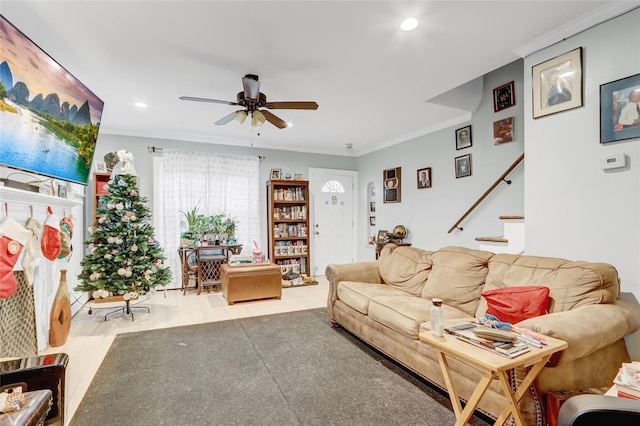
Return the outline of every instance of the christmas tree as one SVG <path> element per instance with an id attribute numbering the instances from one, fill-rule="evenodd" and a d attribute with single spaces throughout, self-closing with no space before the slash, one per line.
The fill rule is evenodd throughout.
<path id="1" fill-rule="evenodd" d="M 170 281 L 171 275 L 169 268 L 164 266 L 164 257 L 162 249 L 154 238 L 154 229 L 150 222 L 150 210 L 145 206 L 146 198 L 140 197 L 134 170 L 131 174 L 118 165 L 114 169 L 114 173 L 122 172 L 124 174 L 113 174 L 108 186 L 109 195 L 104 195 L 99 198 L 100 205 L 96 212 L 98 217 L 93 227 L 89 228 L 90 239 L 84 243 L 89 247 L 89 253 L 81 263 L 82 271 L 78 277 L 82 282 L 74 290 L 91 292 L 95 299 L 115 295 L 123 295 L 124 299 L 128 300 L 146 292 L 159 285 L 165 285 Z M 128 167 L 133 170 L 132 164 Z"/>

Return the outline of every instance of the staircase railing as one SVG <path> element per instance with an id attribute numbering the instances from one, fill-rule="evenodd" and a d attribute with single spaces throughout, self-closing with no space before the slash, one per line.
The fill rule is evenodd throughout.
<path id="1" fill-rule="evenodd" d="M 459 226 L 474 209 L 503 181 L 508 184 L 511 184 L 511 181 L 506 179 L 509 174 L 520 162 L 524 160 L 525 155 L 523 152 L 514 162 L 485 192 L 460 218 L 448 231 L 448 234 L 452 232 L 456 229 L 463 231 L 463 228 Z"/>

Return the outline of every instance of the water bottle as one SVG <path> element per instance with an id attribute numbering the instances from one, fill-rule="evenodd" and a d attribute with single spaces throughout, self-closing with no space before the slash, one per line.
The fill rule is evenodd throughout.
<path id="1" fill-rule="evenodd" d="M 431 309 L 431 330 L 434 335 L 439 336 L 443 336 L 443 330 L 444 314 L 442 304 L 442 299 L 437 298 L 433 298 L 432 301 L 433 305 Z"/>

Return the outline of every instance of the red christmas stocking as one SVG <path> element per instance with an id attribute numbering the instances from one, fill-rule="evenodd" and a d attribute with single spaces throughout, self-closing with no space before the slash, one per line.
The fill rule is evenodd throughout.
<path id="1" fill-rule="evenodd" d="M 52 209 L 49 206 L 48 211 L 49 214 L 44 224 L 43 233 L 41 239 L 41 249 L 44 257 L 51 261 L 56 260 L 61 252 L 61 247 L 60 230 L 59 219 L 53 213 Z"/>
<path id="2" fill-rule="evenodd" d="M 17 288 L 17 283 L 13 272 L 13 268 L 17 261 L 23 247 L 27 242 L 29 235 L 29 231 L 20 225 L 10 217 L 5 217 L 0 223 L 0 298 L 8 298 L 16 292 Z"/>

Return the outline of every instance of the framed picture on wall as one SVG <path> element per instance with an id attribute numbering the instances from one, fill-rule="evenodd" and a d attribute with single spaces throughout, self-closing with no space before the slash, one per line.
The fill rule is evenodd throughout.
<path id="1" fill-rule="evenodd" d="M 513 106 L 515 105 L 515 101 L 514 80 L 508 83 L 493 89 L 494 108 L 494 112 L 497 112 Z"/>
<path id="2" fill-rule="evenodd" d="M 514 117 L 508 117 L 494 122 L 493 125 L 494 145 L 497 145 L 513 141 L 513 131 Z"/>
<path id="3" fill-rule="evenodd" d="M 640 138 L 640 73 L 618 80 L 600 85 L 600 143 L 607 143 L 627 139 Z"/>
<path id="4" fill-rule="evenodd" d="M 579 107 L 583 105 L 582 51 L 581 47 L 536 65 L 532 67 L 532 77 L 533 119 Z"/>
<path id="5" fill-rule="evenodd" d="M 456 150 L 467 148 L 472 146 L 472 142 L 471 125 L 455 130 L 456 144 Z"/>
<path id="6" fill-rule="evenodd" d="M 370 216 L 369 218 L 369 222 L 370 226 L 375 226 L 376 224 L 376 220 L 375 216 Z"/>
<path id="7" fill-rule="evenodd" d="M 388 169 L 383 171 L 384 195 L 383 203 L 392 203 L 401 202 L 401 167 L 395 167 L 397 168 Z"/>
<path id="8" fill-rule="evenodd" d="M 456 157 L 454 161 L 455 163 L 455 172 L 456 178 L 460 178 L 464 177 L 471 176 L 472 173 L 471 168 L 471 154 L 467 154 L 462 156 Z"/>
<path id="9" fill-rule="evenodd" d="M 417 170 L 417 187 L 418 189 L 429 188 L 432 186 L 431 173 L 431 167 L 421 169 Z"/>

